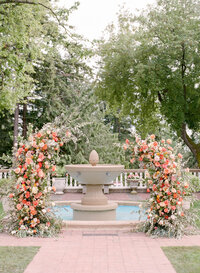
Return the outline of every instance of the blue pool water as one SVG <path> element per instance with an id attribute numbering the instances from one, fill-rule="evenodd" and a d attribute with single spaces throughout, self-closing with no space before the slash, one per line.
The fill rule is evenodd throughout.
<path id="1" fill-rule="evenodd" d="M 117 209 L 116 210 L 116 220 L 120 221 L 123 220 L 136 220 L 134 221 L 141 220 L 145 220 L 146 218 L 145 211 L 143 210 L 140 214 L 140 210 L 139 206 L 133 206 L 119 205 Z M 53 209 L 53 210 L 57 217 L 58 217 L 64 220 L 73 220 L 73 211 L 70 206 L 63 205 L 65 206 L 55 206 Z"/>

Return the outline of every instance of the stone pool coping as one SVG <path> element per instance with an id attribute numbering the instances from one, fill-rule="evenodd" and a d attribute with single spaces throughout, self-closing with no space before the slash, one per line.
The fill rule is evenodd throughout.
<path id="1" fill-rule="evenodd" d="M 143 223 L 144 221 L 125 220 L 117 221 L 78 221 L 74 220 L 66 221 L 68 220 L 63 220 L 63 227 L 67 228 L 68 229 L 85 229 L 83 228 L 90 229 L 104 229 L 102 230 L 109 229 L 116 229 L 114 230 L 121 229 L 132 230 L 136 228 L 139 224 Z M 120 205 L 125 205 L 129 206 L 130 205 L 134 206 L 135 205 L 139 205 L 145 202 L 135 201 L 125 201 L 113 200 L 111 201 L 117 203 Z M 54 201 L 55 205 L 60 206 L 65 205 L 69 205 L 72 203 L 81 203 L 81 201 L 79 200 L 69 200 L 65 201 Z"/>

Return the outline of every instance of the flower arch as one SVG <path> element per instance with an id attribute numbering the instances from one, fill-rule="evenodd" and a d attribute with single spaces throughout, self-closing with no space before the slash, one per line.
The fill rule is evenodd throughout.
<path id="1" fill-rule="evenodd" d="M 71 135 L 69 131 L 58 128 L 54 128 L 50 125 L 46 125 L 43 129 L 29 136 L 28 140 L 19 144 L 19 147 L 15 155 L 16 157 L 16 167 L 14 170 L 14 175 L 15 185 L 13 191 L 9 196 L 13 201 L 14 206 L 12 214 L 13 225 L 11 226 L 12 234 L 16 234 L 21 236 L 32 235 L 38 235 L 42 236 L 56 233 L 59 228 L 59 224 L 51 214 L 48 205 L 48 195 L 51 190 L 55 188 L 48 186 L 48 177 L 56 171 L 56 159 L 60 150 L 64 143 L 70 140 Z"/>
<path id="2" fill-rule="evenodd" d="M 149 201 L 150 205 L 147 218 L 145 225 L 145 231 L 150 234 L 177 236 L 183 231 L 183 218 L 186 216 L 182 206 L 184 196 L 189 185 L 182 180 L 180 168 L 182 156 L 181 154 L 175 155 L 171 145 L 172 141 L 169 139 L 165 141 L 164 139 L 159 142 L 155 140 L 155 135 L 151 135 L 147 139 L 143 140 L 138 136 L 135 137 L 135 142 L 131 142 L 127 139 L 123 149 L 131 150 L 131 157 L 130 161 L 132 164 L 135 160 L 140 163 L 140 167 L 147 169 L 146 177 L 147 183 L 147 192 L 151 192 Z"/>

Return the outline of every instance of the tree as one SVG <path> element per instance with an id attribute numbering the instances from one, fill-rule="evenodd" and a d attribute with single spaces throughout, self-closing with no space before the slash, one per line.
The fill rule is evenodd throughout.
<path id="1" fill-rule="evenodd" d="M 5 137 L 4 132 L 7 132 L 6 146 L 5 141 L 0 143 L 0 158 L 4 154 L 11 154 L 13 138 L 13 126 L 9 125 L 15 121 L 15 140 L 17 140 L 18 130 L 21 135 L 26 137 L 27 126 L 30 122 L 34 128 L 41 128 L 47 122 L 51 122 L 64 111 L 71 104 L 79 91 L 78 84 L 84 81 L 84 76 L 89 74 L 89 69 L 85 64 L 89 51 L 83 47 L 81 37 L 75 34 L 68 25 L 68 16 L 77 6 L 76 2 L 70 9 L 53 9 L 49 2 L 45 0 L 32 2 L 30 1 L 16 1 L 0 1 L 0 21 L 2 34 L 2 38 L 0 44 L 3 48 L 0 54 L 3 60 L 0 64 L 1 68 L 0 83 L 1 92 L 0 97 L 0 113 L 1 117 L 0 124 L 1 136 Z M 15 112 L 15 118 L 13 119 L 14 108 L 20 110 Z M 1 164 L 7 165 L 7 163 L 0 161 Z M 5 41 L 6 45 L 4 49 L 3 45 Z M 70 34 L 67 30 L 70 29 Z"/>
<path id="2" fill-rule="evenodd" d="M 56 32 L 55 38 L 59 33 L 59 29 L 62 28 L 63 35 L 69 36 L 68 27 L 66 23 L 70 12 L 77 6 L 76 2 L 72 8 L 68 9 L 59 9 L 51 6 L 50 1 L 46 0 L 36 1 L 22 0 L 6 0 L 4 1 L 0 1 L 0 29 L 1 33 L 0 46 L 0 71 L 0 111 L 8 110 L 13 112 L 17 103 L 23 103 L 24 98 L 28 96 L 34 88 L 35 82 L 33 77 L 34 71 L 34 65 L 38 59 L 42 60 L 45 54 L 45 51 L 51 46 L 49 42 L 49 32 Z"/>
<path id="3" fill-rule="evenodd" d="M 62 147 L 60 155 L 61 155 L 59 163 L 60 165 L 71 164 L 80 164 L 89 163 L 89 156 L 90 152 L 94 149 L 99 153 L 100 163 L 125 164 L 125 156 L 122 148 L 118 140 L 118 134 L 113 134 L 110 130 L 110 126 L 104 124 L 104 112 L 102 112 L 101 106 L 97 103 L 90 85 L 87 86 L 83 85 L 82 90 L 76 100 L 60 117 L 56 118 L 55 122 L 53 123 L 55 128 L 67 128 L 72 133 L 73 137 L 66 147 L 64 146 Z"/>
<path id="4" fill-rule="evenodd" d="M 195 157 L 200 168 L 200 143 L 196 142 L 195 135 L 200 129 L 200 84 L 199 80 L 200 62 L 200 42 L 199 38 L 200 32 L 200 22 L 199 18 L 200 10 L 200 0 L 158 0 L 156 5 L 151 7 L 139 15 L 134 17 L 128 13 L 119 15 L 119 32 L 116 34 L 112 27 L 110 30 L 110 37 L 107 42 L 105 41 L 100 45 L 102 60 L 101 66 L 97 81 L 97 93 L 102 99 L 106 100 L 113 109 L 121 108 L 124 114 L 134 116 L 135 121 L 140 123 L 144 128 L 149 128 L 148 123 L 150 121 L 157 126 L 162 119 L 165 119 L 171 127 L 189 148 Z M 187 133 L 190 129 L 191 134 Z"/>

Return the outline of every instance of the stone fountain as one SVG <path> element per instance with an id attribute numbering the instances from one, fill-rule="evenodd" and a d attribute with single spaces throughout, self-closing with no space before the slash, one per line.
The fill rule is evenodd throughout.
<path id="1" fill-rule="evenodd" d="M 80 183 L 86 186 L 86 193 L 82 199 L 80 203 L 72 203 L 71 207 L 73 210 L 73 219 L 76 220 L 95 221 L 100 220 L 104 221 L 109 220 L 116 220 L 116 209 L 118 205 L 117 203 L 108 201 L 107 197 L 103 193 L 102 189 L 103 185 L 107 185 L 111 184 L 120 173 L 124 171 L 124 166 L 122 165 L 98 164 L 99 160 L 99 156 L 94 149 L 90 154 L 89 160 L 90 164 L 74 165 L 66 165 L 66 169 L 69 174 Z"/>

